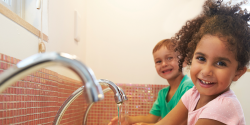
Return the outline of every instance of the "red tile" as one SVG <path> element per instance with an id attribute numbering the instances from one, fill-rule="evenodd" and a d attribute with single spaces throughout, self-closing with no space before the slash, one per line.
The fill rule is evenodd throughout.
<path id="1" fill-rule="evenodd" d="M 11 57 L 9 56 L 7 56 L 7 62 L 11 63 Z"/>
<path id="2" fill-rule="evenodd" d="M 7 68 L 7 63 L 3 62 L 2 63 L 2 69 L 6 70 Z"/>
<path id="3" fill-rule="evenodd" d="M 21 117 L 19 116 L 15 118 L 15 122 L 17 123 L 21 122 Z"/>
<path id="4" fill-rule="evenodd" d="M 0 101 L 6 101 L 4 99 L 4 95 L 0 95 Z"/>
<path id="5" fill-rule="evenodd" d="M 4 67 L 3 62 L 0 62 L 0 69 L 4 69 Z"/>
<path id="6" fill-rule="evenodd" d="M 3 60 L 3 54 L 0 53 L 0 60 Z"/>
<path id="7" fill-rule="evenodd" d="M 18 114 L 17 112 L 18 115 L 22 115 L 22 110 L 21 109 L 17 110 Z M 20 118 L 21 118 L 21 117 L 20 116 Z"/>
<path id="8" fill-rule="evenodd" d="M 13 60 L 13 64 L 17 64 L 17 61 L 14 57 Z"/>
<path id="9" fill-rule="evenodd" d="M 6 62 L 7 62 L 7 58 L 6 57 L 8 56 L 4 55 L 1 57 L 3 57 L 2 60 Z"/>
<path id="10" fill-rule="evenodd" d="M 26 116 L 22 116 L 22 122 L 27 121 L 27 117 Z"/>

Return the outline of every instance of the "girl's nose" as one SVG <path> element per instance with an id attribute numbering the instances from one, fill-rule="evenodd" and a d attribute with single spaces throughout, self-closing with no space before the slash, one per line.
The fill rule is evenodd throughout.
<path id="1" fill-rule="evenodd" d="M 213 74 L 212 66 L 211 66 L 207 64 L 206 65 L 202 67 L 202 71 L 201 72 L 203 76 L 212 76 Z"/>

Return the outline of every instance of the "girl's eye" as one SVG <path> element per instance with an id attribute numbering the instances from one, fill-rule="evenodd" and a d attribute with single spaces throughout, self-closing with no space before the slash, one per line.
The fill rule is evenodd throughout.
<path id="1" fill-rule="evenodd" d="M 168 57 L 167 60 L 172 60 L 174 58 L 172 57 Z"/>
<path id="2" fill-rule="evenodd" d="M 222 66 L 227 66 L 226 63 L 219 61 L 221 62 L 217 62 L 217 65 Z"/>
<path id="3" fill-rule="evenodd" d="M 205 61 L 207 60 L 203 57 L 199 57 L 195 58 L 198 59 L 200 61 Z"/>

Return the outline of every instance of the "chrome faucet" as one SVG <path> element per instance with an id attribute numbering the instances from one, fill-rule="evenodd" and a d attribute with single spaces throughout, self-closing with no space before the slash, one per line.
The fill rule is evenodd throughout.
<path id="1" fill-rule="evenodd" d="M 114 94 L 115 102 L 118 104 L 120 104 L 127 100 L 128 100 L 123 90 L 115 84 L 112 82 L 108 80 L 103 79 L 99 79 L 101 80 L 98 80 L 101 85 L 105 85 L 109 87 L 110 88 L 107 88 L 103 90 L 104 92 L 105 93 L 109 91 L 110 89 L 112 90 Z M 88 114 L 90 110 L 94 103 L 91 103 L 87 108 L 84 115 L 83 124 L 81 125 L 87 125 L 87 122 Z"/>
<path id="2" fill-rule="evenodd" d="M 59 125 L 62 118 L 65 112 L 74 100 L 80 96 L 83 92 L 84 88 L 84 86 L 82 86 L 72 93 L 64 102 L 58 111 L 54 120 L 52 124 L 53 125 Z M 114 95 L 115 101 L 118 105 L 119 104 L 123 103 L 124 101 L 128 100 L 123 90 L 116 85 L 112 82 L 108 80 L 102 79 L 98 80 L 98 81 L 101 85 L 105 85 L 109 87 L 107 89 L 106 87 L 103 91 L 104 94 L 109 91 L 112 90 L 115 96 Z M 87 124 L 87 120 L 88 114 L 91 108 L 95 103 L 93 102 L 94 103 L 90 103 L 85 111 L 83 122 L 83 125 L 85 125 Z"/>
<path id="3" fill-rule="evenodd" d="M 25 59 L 21 61 L 15 66 L 10 68 L 4 72 L 0 75 L 0 93 L 2 92 L 8 87 L 27 75 L 47 66 L 60 65 L 67 67 L 75 72 L 81 79 L 83 81 L 85 93 L 87 99 L 86 100 L 90 103 L 99 101 L 103 99 L 104 97 L 102 89 L 95 77 L 93 71 L 89 68 L 76 59 L 76 56 L 75 56 L 65 53 L 49 52 L 51 53 L 42 53 L 34 55 Z"/>
<path id="4" fill-rule="evenodd" d="M 113 91 L 114 95 L 115 101 L 117 104 L 122 103 L 127 100 L 128 100 L 126 96 L 126 95 L 122 89 L 112 82 L 108 80 L 104 79 L 101 79 L 97 81 L 101 84 L 99 85 L 105 85 L 107 86 Z"/>

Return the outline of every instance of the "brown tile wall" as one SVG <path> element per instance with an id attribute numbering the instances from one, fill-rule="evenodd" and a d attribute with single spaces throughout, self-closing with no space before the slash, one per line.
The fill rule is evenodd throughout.
<path id="1" fill-rule="evenodd" d="M 67 77 L 47 69 L 41 69 L 34 73 L 33 73 L 18 81 L 10 87 L 0 94 L 0 125 L 7 125 L 11 124 L 20 125 L 35 125 L 39 124 L 46 125 L 51 125 L 54 119 L 56 114 L 60 107 L 67 98 L 77 89 L 82 86 L 81 82 Z M 136 115 L 144 115 L 148 114 L 157 96 L 159 90 L 167 86 L 163 85 L 155 85 L 133 84 L 125 84 L 117 83 L 125 92 L 129 100 L 124 104 L 122 106 L 122 114 L 127 114 L 135 116 Z M 112 91 L 110 91 L 105 94 L 105 99 L 93 105 L 88 116 L 88 125 L 106 125 L 113 117 L 117 116 L 117 106 L 114 101 L 114 95 Z M 88 105 L 84 99 L 85 98 L 81 95 L 74 101 L 66 111 L 61 120 L 60 124 L 65 125 L 80 125 L 82 124 L 84 112 Z M 12 66 L 17 64 L 20 60 L 0 53 L 0 73 Z"/>

